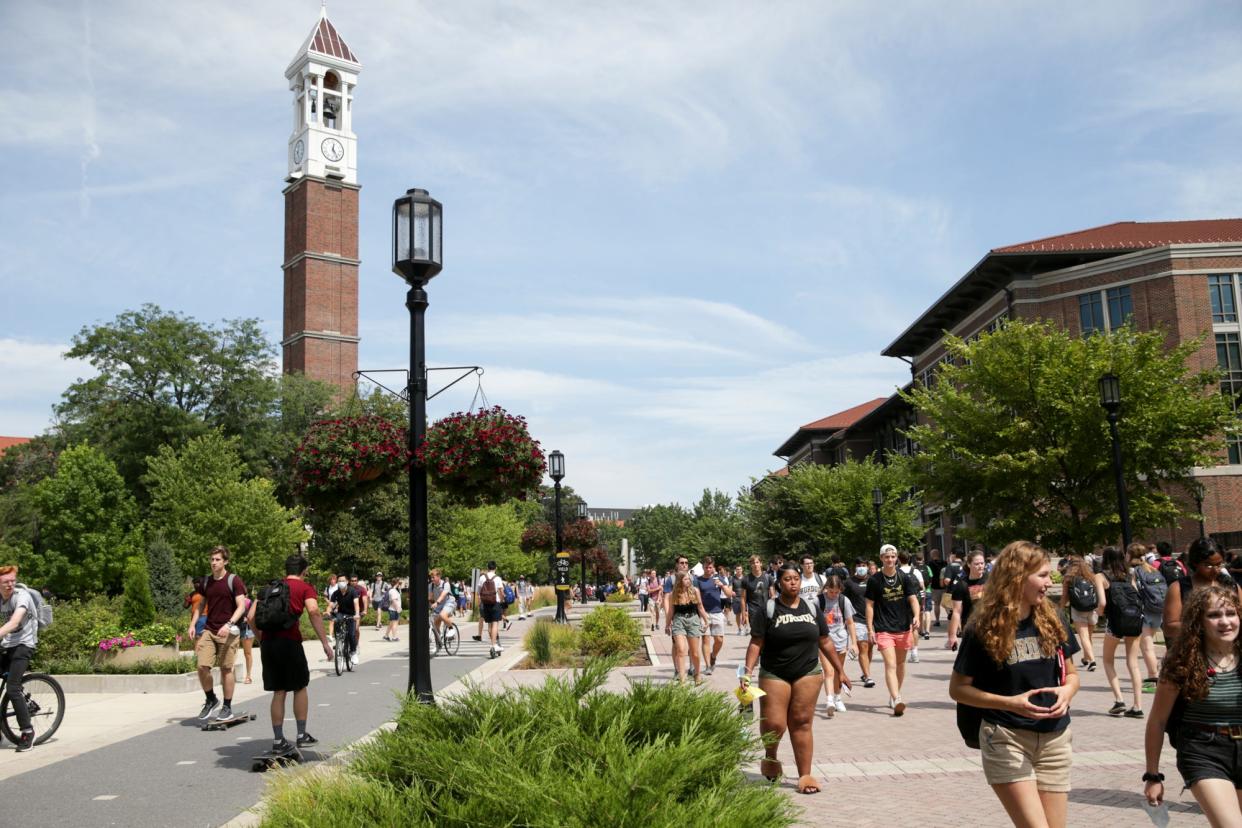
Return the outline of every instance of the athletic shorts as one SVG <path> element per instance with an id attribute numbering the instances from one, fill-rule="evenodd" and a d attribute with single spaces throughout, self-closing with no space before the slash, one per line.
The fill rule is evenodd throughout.
<path id="1" fill-rule="evenodd" d="M 708 622 L 706 634 L 712 636 L 723 636 L 725 633 L 725 618 L 723 612 L 708 613 Z"/>
<path id="2" fill-rule="evenodd" d="M 388 619 L 391 623 L 391 621 L 398 621 L 400 617 L 400 612 L 396 610 L 387 610 Z"/>
<path id="3" fill-rule="evenodd" d="M 876 647 L 880 650 L 891 648 L 903 650 L 910 650 L 915 648 L 916 644 L 911 631 L 907 630 L 903 633 L 876 632 Z"/>
<path id="4" fill-rule="evenodd" d="M 260 646 L 263 686 L 265 691 L 285 691 L 294 692 L 305 688 L 310 680 L 308 664 L 302 642 L 283 638 L 271 638 L 262 641 Z"/>
<path id="5" fill-rule="evenodd" d="M 480 613 L 482 620 L 486 623 L 499 623 L 503 615 L 504 609 L 500 603 L 488 604 L 480 604 Z"/>
<path id="6" fill-rule="evenodd" d="M 786 676 L 777 674 L 760 667 L 758 676 L 760 681 L 767 680 L 778 680 L 786 683 L 791 684 L 806 676 L 815 676 L 822 675 L 824 671 L 821 663 L 817 662 L 815 667 L 805 674 L 798 676 Z"/>
<path id="7" fill-rule="evenodd" d="M 206 630 L 198 637 L 195 647 L 197 666 L 201 668 L 209 668 L 217 666 L 231 670 L 235 666 L 237 650 L 240 643 L 240 636 L 228 634 L 227 627 L 222 627 L 219 634 L 213 634 Z"/>
<path id="8" fill-rule="evenodd" d="M 1205 732 L 1184 726 L 1179 732 L 1175 763 L 1187 787 L 1205 779 L 1220 779 L 1232 782 L 1236 790 L 1242 790 L 1242 760 L 1238 748 L 1239 743 L 1226 735 Z"/>
<path id="9" fill-rule="evenodd" d="M 933 611 L 936 606 L 944 607 L 945 590 L 940 588 L 932 590 Z M 951 600 L 947 609 L 951 612 L 952 609 Z"/>
<path id="10" fill-rule="evenodd" d="M 1072 762 L 1072 736 L 1070 727 L 1055 732 L 1045 733 L 1003 726 L 984 721 L 979 728 L 980 754 L 986 781 L 989 785 L 1006 784 L 1035 779 L 1038 790 L 1053 793 L 1067 793 L 1071 790 L 1070 773 Z"/>
<path id="11" fill-rule="evenodd" d="M 671 623 L 671 636 L 681 635 L 691 638 L 701 638 L 703 634 L 703 625 L 699 614 L 680 614 L 674 613 Z"/>
<path id="12" fill-rule="evenodd" d="M 871 641 L 870 640 L 868 628 L 865 622 L 856 621 L 854 621 L 856 637 L 859 642 Z"/>

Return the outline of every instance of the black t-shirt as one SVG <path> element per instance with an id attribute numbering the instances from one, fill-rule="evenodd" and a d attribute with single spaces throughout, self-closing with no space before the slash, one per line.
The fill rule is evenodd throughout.
<path id="1" fill-rule="evenodd" d="M 942 560 L 930 560 L 925 564 L 931 570 L 932 579 L 928 586 L 929 589 L 934 589 L 938 590 L 942 588 L 940 581 L 942 573 L 946 566 L 946 562 Z"/>
<path id="2" fill-rule="evenodd" d="M 354 586 L 350 586 L 344 590 L 338 589 L 333 595 L 332 599 L 336 604 L 338 613 L 345 615 L 351 616 L 356 613 L 356 603 L 359 596 L 358 590 Z"/>
<path id="3" fill-rule="evenodd" d="M 873 627 L 876 632 L 901 633 L 910 630 L 913 622 L 913 616 L 908 597 L 918 595 L 917 585 L 912 577 L 898 570 L 891 578 L 880 570 L 870 577 L 866 587 L 865 598 L 873 602 Z"/>
<path id="4" fill-rule="evenodd" d="M 986 574 L 978 579 L 972 579 L 967 576 L 957 580 L 952 589 L 952 601 L 962 601 L 962 607 L 959 632 L 964 628 L 972 610 L 972 604 L 982 596 L 987 578 Z"/>
<path id="5" fill-rule="evenodd" d="M 1013 696 L 1032 689 L 1062 685 L 1062 662 L 1057 653 L 1049 657 L 1042 654 L 1033 615 L 1019 622 L 1013 649 L 1005 663 L 999 667 L 971 630 L 963 639 L 953 667 L 954 672 L 973 678 L 973 685 L 983 691 L 1003 696 Z M 983 720 L 1007 727 L 1046 733 L 1062 731 L 1070 722 L 1069 714 L 1056 719 L 1033 719 L 1006 711 L 991 709 L 982 709 Z M 1073 630 L 1067 629 L 1068 638 L 1061 648 L 1065 660 L 1070 660 L 1080 649 Z M 1032 702 L 1038 705 L 1050 706 L 1056 701 L 1051 693 L 1033 695 Z"/>
<path id="6" fill-rule="evenodd" d="M 766 572 L 758 576 L 748 574 L 744 576 L 743 583 L 746 595 L 747 610 L 753 621 L 753 616 L 760 612 L 769 596 L 769 576 Z"/>
<path id="7" fill-rule="evenodd" d="M 949 561 L 944 567 L 940 576 L 948 580 L 948 584 L 947 589 L 952 589 L 958 579 L 960 579 L 966 571 L 965 566 L 959 562 Z"/>
<path id="8" fill-rule="evenodd" d="M 759 665 L 765 670 L 791 682 L 810 673 L 818 665 L 819 639 L 830 634 L 823 614 L 800 597 L 795 607 L 788 607 L 778 598 L 773 600 L 774 611 L 772 620 L 767 619 L 766 604 L 751 616 L 751 637 L 763 639 Z"/>
<path id="9" fill-rule="evenodd" d="M 853 578 L 849 578 L 844 581 L 843 593 L 848 597 L 854 609 L 854 621 L 865 624 L 866 620 L 865 609 L 865 582 L 860 582 Z"/>

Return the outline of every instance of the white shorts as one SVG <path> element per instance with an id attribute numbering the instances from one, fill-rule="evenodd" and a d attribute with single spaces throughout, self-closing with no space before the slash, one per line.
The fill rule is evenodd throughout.
<path id="1" fill-rule="evenodd" d="M 856 637 L 859 642 L 869 641 L 868 629 L 866 624 L 861 622 L 855 621 L 854 623 L 855 627 Z"/>
<path id="2" fill-rule="evenodd" d="M 716 612 L 714 613 L 708 613 L 708 623 L 706 635 L 715 636 L 725 636 L 725 618 L 723 612 Z"/>

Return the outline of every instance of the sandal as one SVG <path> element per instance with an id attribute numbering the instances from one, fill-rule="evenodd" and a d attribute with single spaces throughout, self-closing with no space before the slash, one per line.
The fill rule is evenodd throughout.
<path id="1" fill-rule="evenodd" d="M 819 793 L 821 789 L 819 783 L 814 776 L 808 774 L 800 777 L 797 786 L 798 793 L 805 794 L 814 794 Z"/>
<path id="2" fill-rule="evenodd" d="M 252 682 L 252 678 L 248 676 L 244 678 L 244 684 L 251 684 Z"/>
<path id="3" fill-rule="evenodd" d="M 760 771 L 764 778 L 771 782 L 776 782 L 782 778 L 783 774 L 783 768 L 780 761 L 776 759 L 764 758 L 760 764 Z M 775 771 L 771 770 L 775 766 Z"/>

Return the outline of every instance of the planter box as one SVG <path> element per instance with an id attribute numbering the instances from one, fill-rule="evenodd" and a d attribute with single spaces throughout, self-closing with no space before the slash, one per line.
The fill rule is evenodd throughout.
<path id="1" fill-rule="evenodd" d="M 108 651 L 97 651 L 93 658 L 95 665 L 101 665 L 108 664 L 120 666 L 126 666 L 136 664 L 142 661 L 174 660 L 179 657 L 177 647 L 171 645 L 148 645 Z"/>

